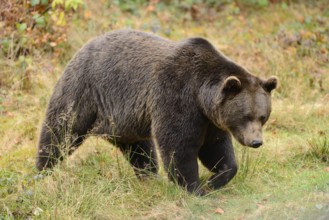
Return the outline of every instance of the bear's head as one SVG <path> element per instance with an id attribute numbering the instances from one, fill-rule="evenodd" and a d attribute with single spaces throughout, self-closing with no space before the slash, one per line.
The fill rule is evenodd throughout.
<path id="1" fill-rule="evenodd" d="M 219 110 L 221 115 L 221 122 L 243 146 L 244 145 L 256 148 L 262 145 L 263 141 L 262 134 L 262 128 L 270 116 L 271 110 L 271 91 L 277 87 L 277 80 L 274 76 L 266 80 L 262 80 L 256 77 L 251 79 L 254 82 L 249 82 L 251 85 L 243 87 L 241 82 L 236 76 L 230 76 L 225 79 L 221 89 L 221 92 L 224 99 L 222 99 L 223 102 Z"/>
<path id="2" fill-rule="evenodd" d="M 222 80 L 221 83 L 214 86 L 208 87 L 207 98 L 203 100 L 203 106 L 206 116 L 219 128 L 227 130 L 243 145 L 255 148 L 261 146 L 263 142 L 262 133 L 262 128 L 270 116 L 271 110 L 271 91 L 277 87 L 277 77 L 270 77 L 267 81 L 251 75 L 247 75 L 249 77 L 229 76 Z"/>

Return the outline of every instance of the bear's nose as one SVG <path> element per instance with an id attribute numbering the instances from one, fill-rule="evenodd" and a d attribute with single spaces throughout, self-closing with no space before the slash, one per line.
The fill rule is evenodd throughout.
<path id="1" fill-rule="evenodd" d="M 261 140 L 253 140 L 251 144 L 251 145 L 253 148 L 257 148 L 261 146 L 263 144 Z"/>

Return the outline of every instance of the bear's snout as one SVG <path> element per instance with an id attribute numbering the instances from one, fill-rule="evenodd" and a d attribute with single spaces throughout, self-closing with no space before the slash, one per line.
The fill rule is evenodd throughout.
<path id="1" fill-rule="evenodd" d="M 256 148 L 260 147 L 263 143 L 262 140 L 253 140 L 251 143 L 251 147 Z"/>
<path id="2" fill-rule="evenodd" d="M 240 129 L 233 130 L 232 133 L 233 135 L 242 145 L 254 148 L 258 148 L 259 147 L 263 144 L 262 131 L 262 126 L 260 122 L 250 122 L 245 125 L 247 126 L 240 127 Z"/>

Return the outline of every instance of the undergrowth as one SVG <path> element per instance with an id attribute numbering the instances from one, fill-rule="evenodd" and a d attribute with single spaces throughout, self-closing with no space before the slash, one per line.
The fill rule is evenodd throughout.
<path id="1" fill-rule="evenodd" d="M 329 12 L 326 1 L 230 1 L 195 0 L 182 2 L 174 0 L 162 1 L 112 1 L 102 0 L 97 3 L 88 0 L 78 4 L 76 8 L 65 9 L 65 4 L 52 6 L 53 1 L 24 1 L 28 5 L 18 5 L 18 1 L 9 8 L 14 17 L 8 17 L 7 11 L 1 6 L 0 15 L 6 21 L 0 21 L 0 28 L 6 27 L 5 31 L 1 32 L 0 77 L 0 219 L 219 219 L 326 219 L 329 215 L 329 169 L 328 165 L 329 145 L 329 101 L 328 22 Z M 129 164 L 117 149 L 99 138 L 90 138 L 71 156 L 49 173 L 38 173 L 34 165 L 39 132 L 51 91 L 68 61 L 79 48 L 91 38 L 108 31 L 121 28 L 132 28 L 155 33 L 175 41 L 194 36 L 205 37 L 226 55 L 246 67 L 256 75 L 263 77 L 275 75 L 279 78 L 280 86 L 273 94 L 272 113 L 264 131 L 265 143 L 261 149 L 249 149 L 234 143 L 239 169 L 237 176 L 226 186 L 201 198 L 191 195 L 169 181 L 162 167 L 158 176 L 141 182 L 137 180 Z M 65 25 L 55 24 L 51 12 L 65 17 Z M 201 166 L 200 171 L 203 183 L 211 174 Z M 29 9 L 32 13 L 17 17 L 17 8 Z M 52 7 L 42 14 L 48 6 Z"/>
<path id="2" fill-rule="evenodd" d="M 309 148 L 304 155 L 306 159 L 317 160 L 324 163 L 329 163 L 329 140 L 328 136 L 319 136 L 321 137 L 313 138 L 313 139 L 309 141 Z"/>

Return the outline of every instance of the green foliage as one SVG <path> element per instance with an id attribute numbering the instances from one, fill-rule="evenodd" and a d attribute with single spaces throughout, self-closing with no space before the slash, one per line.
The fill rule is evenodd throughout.
<path id="1" fill-rule="evenodd" d="M 76 13 L 76 10 L 83 5 L 83 0 L 56 0 L 52 1 L 44 0 L 31 0 L 29 4 L 26 4 L 21 1 L 8 0 L 10 1 L 5 2 L 3 7 L 8 8 L 7 12 L 2 14 L 4 20 L 1 24 L 4 30 L 0 34 L 0 45 L 3 49 L 0 55 L 12 59 L 16 59 L 21 55 L 32 54 L 34 49 L 42 49 L 45 51 L 51 51 L 59 54 L 66 41 L 67 19 L 70 19 L 72 13 Z"/>
<path id="2" fill-rule="evenodd" d="M 137 12 L 139 7 L 145 7 L 147 3 L 147 0 L 139 0 L 135 1 L 129 0 L 114 0 L 113 3 L 118 6 L 121 10 L 126 12 L 135 13 Z"/>
<path id="3" fill-rule="evenodd" d="M 36 5 L 40 4 L 40 0 L 31 0 L 31 4 L 32 6 L 36 6 Z"/>
<path id="4" fill-rule="evenodd" d="M 49 3 L 49 1 L 47 0 L 31 0 L 30 2 L 31 6 L 44 5 L 48 5 Z"/>
<path id="5" fill-rule="evenodd" d="M 271 219 L 274 215 L 278 219 L 325 219 L 328 214 L 328 154 L 328 114 L 329 77 L 328 72 L 328 14 L 327 1 L 319 1 L 312 7 L 302 1 L 282 1 L 234 0 L 219 1 L 209 0 L 122 1 L 86 0 L 84 7 L 76 0 L 66 8 L 64 0 L 52 8 L 52 1 L 32 1 L 28 4 L 7 4 L 5 10 L 17 16 L 7 16 L 1 23 L 0 58 L 0 219 L 235 219 Z M 65 55 L 65 62 L 89 39 L 107 31 L 128 27 L 156 32 L 173 40 L 179 40 L 193 36 L 205 37 L 226 55 L 245 66 L 256 75 L 264 77 L 275 75 L 279 77 L 279 88 L 274 91 L 272 114 L 264 132 L 265 145 L 258 149 L 249 149 L 234 143 L 239 167 L 238 174 L 228 185 L 201 198 L 189 195 L 184 190 L 169 182 L 162 166 L 157 177 L 138 182 L 129 164 L 117 149 L 99 138 L 89 138 L 69 159 L 64 161 L 50 173 L 38 173 L 34 166 L 39 128 L 53 87 L 64 69 L 60 55 Z M 200 172 L 204 185 L 211 173 L 200 164 Z M 17 10 L 30 13 L 17 14 Z M 73 5 L 78 5 L 77 11 Z M 218 212 L 220 207 L 224 212 Z"/>
<path id="6" fill-rule="evenodd" d="M 35 14 L 34 16 L 33 14 L 33 18 L 35 22 L 38 27 L 43 28 L 46 26 L 46 21 L 45 16 L 40 16 L 39 14 Z"/>
<path id="7" fill-rule="evenodd" d="M 55 8 L 59 6 L 64 6 L 65 10 L 71 10 L 69 9 L 77 10 L 79 6 L 82 6 L 83 4 L 83 0 L 53 0 L 52 5 L 53 8 Z"/>
<path id="8" fill-rule="evenodd" d="M 16 26 L 17 30 L 21 33 L 25 31 L 27 27 L 27 24 L 25 23 L 17 23 Z"/>
<path id="9" fill-rule="evenodd" d="M 286 2 L 282 2 L 281 4 L 281 8 L 285 10 L 288 9 L 288 4 Z"/>
<path id="10" fill-rule="evenodd" d="M 256 0 L 258 1 L 253 1 L 260 6 L 264 7 L 268 6 L 269 2 L 268 4 L 268 0 Z"/>

